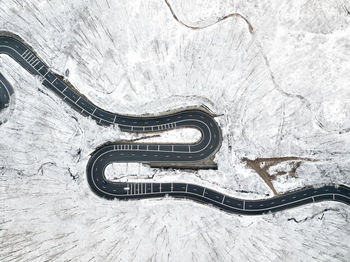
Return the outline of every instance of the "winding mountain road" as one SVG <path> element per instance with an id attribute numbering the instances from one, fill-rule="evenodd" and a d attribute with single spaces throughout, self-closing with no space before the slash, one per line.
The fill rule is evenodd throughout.
<path id="1" fill-rule="evenodd" d="M 191 199 L 212 205 L 228 212 L 247 215 L 255 215 L 277 211 L 319 201 L 329 200 L 350 204 L 350 188 L 344 185 L 328 185 L 318 188 L 310 187 L 268 199 L 250 200 L 239 199 L 199 185 L 184 183 L 142 183 L 112 182 L 107 180 L 104 174 L 106 167 L 110 164 L 116 162 L 139 162 L 148 164 L 154 167 L 173 167 L 206 168 L 216 166 L 212 159 L 220 147 L 222 138 L 221 131 L 213 116 L 203 108 L 191 109 L 152 117 L 119 115 L 102 109 L 95 105 L 73 87 L 68 81 L 64 81 L 62 76 L 56 74 L 39 58 L 31 47 L 22 39 L 16 35 L 9 32 L 0 32 L 0 53 L 10 56 L 26 70 L 33 75 L 42 79 L 42 84 L 60 97 L 74 109 L 83 115 L 94 119 L 98 124 L 107 126 L 118 125 L 121 131 L 144 133 L 164 131 L 178 128 L 189 127 L 198 129 L 201 133 L 201 139 L 193 144 L 117 143 L 104 145 L 93 153 L 87 164 L 87 177 L 91 190 L 100 197 L 111 199 L 129 199 L 156 198 L 168 196 Z M 5 108 L 10 104 L 11 96 L 13 89 L 8 81 L 0 73 L 0 110 Z"/>

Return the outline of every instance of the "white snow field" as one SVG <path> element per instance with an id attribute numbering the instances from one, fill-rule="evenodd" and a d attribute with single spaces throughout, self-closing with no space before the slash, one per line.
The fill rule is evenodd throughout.
<path id="1" fill-rule="evenodd" d="M 65 76 L 82 93 L 104 109 L 124 114 L 156 114 L 183 107 L 204 105 L 216 114 L 223 133 L 223 144 L 215 159 L 219 169 L 197 171 L 152 169 L 146 166 L 119 164 L 108 166 L 109 177 L 136 180 L 193 182 L 213 188 L 241 198 L 251 199 L 270 197 L 274 194 L 257 174 L 246 166 L 242 158 L 298 156 L 318 160 L 313 162 L 303 162 L 297 170 L 295 178 L 282 176 L 273 183 L 279 193 L 305 186 L 332 183 L 350 184 L 350 2 L 346 0 L 328 1 L 306 0 L 294 1 L 144 0 L 0 0 L 0 30 L 15 32 L 24 38 L 54 71 Z M 296 208 L 278 213 L 252 217 L 228 214 L 215 208 L 187 200 L 161 199 L 134 201 L 108 201 L 93 195 L 87 183 L 85 169 L 90 153 L 107 141 L 140 139 L 141 135 L 122 133 L 115 127 L 102 127 L 77 113 L 7 56 L 0 55 L 0 71 L 15 88 L 15 101 L 8 121 L 0 126 L 0 261 L 279 261 L 350 261 L 350 207 L 340 203 L 326 202 Z M 198 131 L 181 130 L 155 137 L 150 141 L 197 141 Z"/>

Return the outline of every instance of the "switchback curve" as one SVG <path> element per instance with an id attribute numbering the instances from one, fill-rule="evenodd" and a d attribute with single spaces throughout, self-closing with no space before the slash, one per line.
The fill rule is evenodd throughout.
<path id="1" fill-rule="evenodd" d="M 86 171 L 89 185 L 92 191 L 99 196 L 108 199 L 120 199 L 124 200 L 170 196 L 191 199 L 213 205 L 228 212 L 249 215 L 254 215 L 277 211 L 319 201 L 329 200 L 350 204 L 350 188 L 344 185 L 327 185 L 317 189 L 309 187 L 280 196 L 268 199 L 252 200 L 239 199 L 202 186 L 185 183 L 142 183 L 112 182 L 107 180 L 104 174 L 105 168 L 113 162 L 139 162 L 148 164 L 152 166 L 201 168 L 216 166 L 212 160 L 215 154 L 220 149 L 222 139 L 221 130 L 211 114 L 202 108 L 184 110 L 174 113 L 149 117 L 120 115 L 99 108 L 81 94 L 67 81 L 63 80 L 63 77 L 51 71 L 49 67 L 37 56 L 33 49 L 18 36 L 8 32 L 0 32 L 0 53 L 11 57 L 31 74 L 42 79 L 42 84 L 55 93 L 74 109 L 83 115 L 93 118 L 98 124 L 107 126 L 118 125 L 121 131 L 145 133 L 168 130 L 176 128 L 189 127 L 198 129 L 201 133 L 201 139 L 193 144 L 167 144 L 115 143 L 104 145 L 94 152 L 88 162 Z M 0 99 L 2 99 L 1 93 L 13 89 L 2 75 L 0 76 Z M 0 104 L 3 108 L 9 103 L 10 95 Z"/>

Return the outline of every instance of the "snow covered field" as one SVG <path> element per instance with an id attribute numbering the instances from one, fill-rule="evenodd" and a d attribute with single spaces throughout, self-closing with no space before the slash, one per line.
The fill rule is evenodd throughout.
<path id="1" fill-rule="evenodd" d="M 279 193 L 305 186 L 332 182 L 350 185 L 350 3 L 346 1 L 289 1 L 149 0 L 145 1 L 107 0 L 0 0 L 0 30 L 16 32 L 58 73 L 66 76 L 75 87 L 98 105 L 111 111 L 128 114 L 155 114 L 184 107 L 204 105 L 216 114 L 223 133 L 223 144 L 215 159 L 219 170 L 201 170 L 197 172 L 160 170 L 142 166 L 125 169 L 134 180 L 136 175 L 154 181 L 186 181 L 208 186 L 238 197 L 249 199 L 271 197 L 272 193 L 260 177 L 242 162 L 242 158 L 298 156 L 318 160 L 314 162 L 303 162 L 297 170 L 295 178 L 279 178 L 273 183 Z M 79 115 L 8 57 L 1 55 L 0 70 L 15 88 L 14 104 L 7 122 L 0 126 L 0 261 L 350 261 L 350 208 L 342 204 L 326 202 L 257 217 L 244 217 L 227 214 L 214 208 L 189 201 L 168 199 L 124 202 L 102 200 L 91 192 L 86 181 L 85 170 L 89 154 L 106 141 L 140 139 L 141 135 L 122 133 L 116 128 L 100 127 L 93 121 Z M 175 132 L 150 139 L 154 141 L 196 141 L 198 132 Z M 111 176 L 121 174 L 119 165 L 110 168 Z M 232 14 L 228 19 L 219 19 Z"/>

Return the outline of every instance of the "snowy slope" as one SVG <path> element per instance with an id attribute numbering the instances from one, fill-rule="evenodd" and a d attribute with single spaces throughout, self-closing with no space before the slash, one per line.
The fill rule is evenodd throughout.
<path id="1" fill-rule="evenodd" d="M 25 39 L 56 72 L 66 76 L 74 86 L 98 105 L 111 111 L 128 114 L 155 114 L 182 107 L 205 105 L 216 115 L 223 132 L 223 144 L 216 156 L 218 170 L 201 170 L 197 172 L 160 170 L 139 166 L 123 171 L 135 179 L 135 175 L 154 181 L 183 181 L 199 183 L 242 198 L 260 198 L 272 196 L 270 190 L 255 172 L 246 167 L 241 158 L 297 156 L 312 158 L 318 161 L 303 163 L 297 171 L 296 178 L 280 178 L 273 184 L 280 193 L 303 186 L 333 182 L 350 185 L 350 87 L 350 47 L 350 4 L 346 1 L 281 1 L 274 3 L 263 1 L 169 1 L 155 0 L 144 1 L 46 0 L 17 1 L 0 0 L 0 29 L 15 32 Z M 244 217 L 226 214 L 214 208 L 183 200 L 106 201 L 94 196 L 86 184 L 85 169 L 89 154 L 106 141 L 139 139 L 139 135 L 122 133 L 116 128 L 104 128 L 79 115 L 8 57 L 0 56 L 0 70 L 15 88 L 14 109 L 8 122 L 0 126 L 1 199 L 0 204 L 0 261 L 11 261 L 234 261 L 346 261 L 350 256 L 349 208 L 341 204 L 327 202 L 258 217 Z M 151 141 L 194 141 L 199 137 L 196 132 L 180 131 Z M 111 174 L 121 175 L 120 166 L 110 167 Z M 229 18 L 217 22 L 221 18 L 231 14 Z M 199 27 L 194 31 L 186 26 Z"/>

